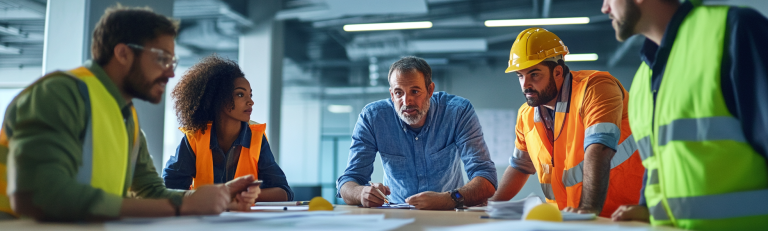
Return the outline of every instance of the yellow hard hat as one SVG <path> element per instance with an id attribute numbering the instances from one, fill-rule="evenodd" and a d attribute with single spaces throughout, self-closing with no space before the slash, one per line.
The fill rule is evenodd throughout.
<path id="1" fill-rule="evenodd" d="M 509 65 L 505 72 L 508 73 L 525 69 L 535 65 L 543 61 L 548 58 L 557 57 L 555 56 L 569 54 L 568 49 L 557 35 L 543 28 L 534 27 L 522 31 L 517 37 L 510 51 L 510 56 Z"/>

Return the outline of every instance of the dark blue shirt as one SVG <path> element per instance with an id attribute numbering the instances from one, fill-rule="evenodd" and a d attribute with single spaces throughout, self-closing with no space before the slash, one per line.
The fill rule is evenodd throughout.
<path id="1" fill-rule="evenodd" d="M 246 122 L 243 122 L 238 136 L 231 146 L 229 152 L 224 152 L 219 146 L 215 130 L 215 123 L 211 130 L 211 135 L 210 146 L 212 150 L 213 162 L 214 183 L 224 183 L 233 179 L 234 173 L 238 158 L 232 158 L 228 155 L 238 155 L 242 147 L 250 148 L 251 132 Z M 176 189 L 189 189 L 196 174 L 196 156 L 192 150 L 185 135 L 178 147 L 176 154 L 169 159 L 163 172 L 163 178 L 167 188 Z M 258 166 L 258 178 L 263 181 L 261 188 L 271 188 L 278 187 L 283 189 L 288 196 L 289 201 L 293 200 L 293 193 L 287 182 L 286 177 L 284 173 L 276 162 L 272 153 L 266 137 L 263 135 Z M 227 162 L 230 159 L 229 168 Z"/>
<path id="2" fill-rule="evenodd" d="M 768 47 L 765 43 L 768 39 L 768 19 L 752 8 L 730 7 L 726 23 L 726 33 L 721 70 L 721 81 L 722 93 L 729 111 L 732 115 L 741 121 L 743 131 L 747 141 L 757 153 L 768 159 L 768 56 Z M 679 8 L 668 25 L 660 46 L 647 39 L 641 50 L 641 59 L 653 70 L 652 83 L 652 88 L 658 89 L 661 84 L 664 71 L 671 48 L 674 42 L 680 25 L 693 7 L 692 2 L 686 1 Z M 647 178 L 647 171 L 645 172 L 643 188 L 641 192 L 640 204 L 645 205 L 644 189 Z"/>

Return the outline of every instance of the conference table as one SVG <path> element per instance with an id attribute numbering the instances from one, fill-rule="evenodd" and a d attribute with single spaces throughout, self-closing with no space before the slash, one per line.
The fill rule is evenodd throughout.
<path id="1" fill-rule="evenodd" d="M 463 211 L 433 211 L 398 209 L 383 209 L 361 208 L 356 206 L 342 205 L 337 205 L 334 211 L 348 211 L 348 214 L 384 214 L 387 219 L 395 218 L 406 219 L 415 218 L 414 222 L 401 227 L 395 230 L 410 231 L 420 231 L 430 227 L 458 226 L 481 223 L 509 221 L 508 220 L 486 219 L 480 217 L 487 214 L 483 212 Z M 0 222 L 0 230 L 82 230 L 86 231 L 91 230 L 105 230 L 105 223 L 56 223 L 38 222 L 28 219 L 20 219 L 22 220 L 6 221 Z M 598 219 L 590 221 L 565 221 L 565 222 L 577 224 L 594 224 L 619 225 L 623 227 L 633 228 L 642 227 L 650 228 L 649 224 L 640 222 L 612 222 L 610 219 L 598 217 Z M 653 230 L 679 230 L 669 227 L 654 227 Z M 514 226 L 509 228 L 514 231 Z"/>

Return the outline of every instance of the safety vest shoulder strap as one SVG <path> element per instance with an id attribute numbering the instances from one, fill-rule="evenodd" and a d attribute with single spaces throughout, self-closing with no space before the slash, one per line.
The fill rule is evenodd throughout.
<path id="1" fill-rule="evenodd" d="M 138 118 L 135 109 L 131 106 L 131 114 L 134 124 L 132 133 L 132 150 L 128 145 L 128 135 L 121 110 L 117 102 L 97 77 L 91 71 L 84 67 L 80 67 L 63 73 L 81 80 L 83 84 L 78 85 L 90 117 L 87 124 L 85 141 L 83 145 L 83 155 L 82 164 L 78 171 L 76 178 L 78 182 L 91 185 L 114 195 L 124 195 L 129 183 L 127 179 L 133 172 L 140 144 Z"/>

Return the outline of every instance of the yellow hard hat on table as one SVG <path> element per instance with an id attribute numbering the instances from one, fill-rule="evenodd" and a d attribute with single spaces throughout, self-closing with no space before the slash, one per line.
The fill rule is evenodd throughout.
<path id="1" fill-rule="evenodd" d="M 508 73 L 525 69 L 535 65 L 549 58 L 560 57 L 562 55 L 569 54 L 568 49 L 557 35 L 543 28 L 534 27 L 522 31 L 517 37 L 510 51 L 510 56 L 509 65 L 505 72 Z"/>

